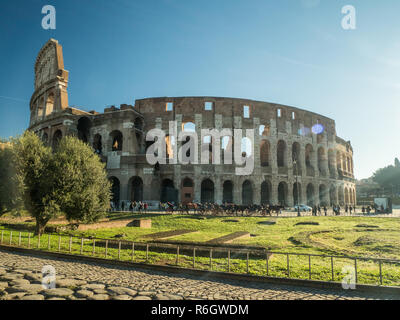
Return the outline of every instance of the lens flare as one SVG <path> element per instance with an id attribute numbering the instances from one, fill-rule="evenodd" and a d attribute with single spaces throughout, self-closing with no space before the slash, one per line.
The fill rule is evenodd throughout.
<path id="1" fill-rule="evenodd" d="M 316 124 L 312 127 L 312 131 L 313 133 L 319 135 L 317 134 L 322 134 L 324 131 L 324 126 L 321 124 Z"/>

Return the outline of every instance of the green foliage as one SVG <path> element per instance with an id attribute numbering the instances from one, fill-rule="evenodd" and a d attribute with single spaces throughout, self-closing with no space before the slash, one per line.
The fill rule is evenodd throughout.
<path id="1" fill-rule="evenodd" d="M 24 202 L 26 208 L 36 220 L 37 224 L 37 228 L 36 232 L 42 233 L 45 226 L 49 220 L 59 214 L 59 208 L 52 198 L 55 192 L 51 167 L 51 163 L 52 153 L 50 148 L 44 146 L 42 142 L 37 135 L 27 130 L 22 136 L 14 140 L 12 149 L 14 153 L 17 178 L 20 184 Z"/>
<path id="2" fill-rule="evenodd" d="M 20 183 L 20 187 L 22 191 L 25 207 L 36 220 L 36 233 L 42 234 L 48 221 L 64 213 L 68 220 L 72 220 L 89 222 L 97 220 L 109 206 L 110 194 L 110 185 L 107 179 L 104 167 L 98 156 L 94 154 L 90 147 L 76 138 L 64 136 L 54 153 L 50 148 L 45 146 L 36 134 L 28 131 L 14 141 L 13 148 L 16 166 L 17 179 Z"/>
<path id="3" fill-rule="evenodd" d="M 8 212 L 14 212 L 21 207 L 19 190 L 18 186 L 18 182 L 16 179 L 14 161 L 13 152 L 11 148 L 7 147 L 0 150 L 0 182 L 1 180 L 0 189 L 0 216 Z"/>
<path id="4" fill-rule="evenodd" d="M 88 223 L 98 220 L 109 207 L 111 195 L 111 185 L 107 178 L 105 169 L 98 156 L 85 143 L 74 137 L 68 136 L 62 139 L 53 158 L 53 166 L 55 181 L 55 188 L 57 192 L 55 198 L 68 220 L 76 220 Z"/>
<path id="5" fill-rule="evenodd" d="M 384 188 L 386 188 L 390 190 L 392 187 L 396 187 L 400 186 L 400 166 L 396 165 L 395 166 L 391 165 L 384 168 L 382 168 L 376 171 L 373 176 L 373 180 L 383 187 Z"/>

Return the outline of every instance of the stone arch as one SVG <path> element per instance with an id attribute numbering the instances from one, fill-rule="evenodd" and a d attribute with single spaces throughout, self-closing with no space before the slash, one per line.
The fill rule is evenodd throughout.
<path id="1" fill-rule="evenodd" d="M 271 190 L 272 190 L 270 181 L 263 181 L 261 185 L 261 204 L 265 205 L 266 204 L 270 205 L 271 203 Z"/>
<path id="2" fill-rule="evenodd" d="M 330 199 L 330 204 L 331 206 L 336 205 L 338 204 L 337 193 L 336 186 L 332 184 L 330 187 L 329 191 Z"/>
<path id="3" fill-rule="evenodd" d="M 307 176 L 314 176 L 314 168 L 312 164 L 312 160 L 314 155 L 314 151 L 312 146 L 311 144 L 307 144 L 305 148 L 305 162 L 307 174 Z"/>
<path id="4" fill-rule="evenodd" d="M 282 182 L 279 183 L 278 188 L 278 199 L 279 205 L 285 206 L 287 205 L 288 193 L 288 188 L 287 183 L 282 181 Z"/>
<path id="5" fill-rule="evenodd" d="M 319 202 L 321 206 L 329 206 L 329 197 L 328 188 L 323 184 L 322 183 L 319 187 Z"/>
<path id="6" fill-rule="evenodd" d="M 122 133 L 118 130 L 115 130 L 110 133 L 111 146 L 110 150 L 113 151 L 122 151 L 123 143 L 123 137 Z"/>
<path id="7" fill-rule="evenodd" d="M 42 97 L 38 100 L 37 107 L 36 117 L 39 121 L 43 116 L 45 111 L 44 112 L 45 106 L 45 102 L 43 97 Z"/>
<path id="8" fill-rule="evenodd" d="M 48 143 L 48 139 L 49 139 L 48 135 L 45 131 L 45 133 L 43 133 L 42 138 L 43 139 L 41 139 L 44 144 L 47 144 Z"/>
<path id="9" fill-rule="evenodd" d="M 47 116 L 54 112 L 55 97 L 54 92 L 50 92 L 48 96 L 47 96 L 45 108 L 45 116 Z"/>
<path id="10" fill-rule="evenodd" d="M 52 145 L 53 149 L 57 148 L 61 139 L 62 139 L 63 135 L 61 131 L 62 130 L 57 130 L 53 135 L 52 141 Z"/>
<path id="11" fill-rule="evenodd" d="M 250 180 L 245 180 L 242 185 L 242 204 L 245 205 L 252 205 L 253 203 L 253 188 L 252 184 Z"/>
<path id="12" fill-rule="evenodd" d="M 82 141 L 86 143 L 89 141 L 90 129 L 92 125 L 92 124 L 89 118 L 85 117 L 81 117 L 78 121 L 77 129 L 78 131 L 78 138 Z"/>
<path id="13" fill-rule="evenodd" d="M 204 203 L 214 203 L 214 182 L 210 179 L 206 178 L 208 179 L 204 179 L 201 184 L 201 202 Z"/>
<path id="14" fill-rule="evenodd" d="M 287 166 L 287 155 L 286 157 L 287 149 L 286 142 L 283 140 L 279 140 L 277 146 L 277 163 L 278 167 L 283 167 Z"/>
<path id="15" fill-rule="evenodd" d="M 342 159 L 340 151 L 337 151 L 336 154 L 336 160 L 337 170 L 340 177 L 342 174 L 343 169 L 342 166 Z"/>
<path id="16" fill-rule="evenodd" d="M 261 144 L 260 145 L 260 163 L 262 167 L 266 167 L 270 165 L 269 161 L 270 157 L 270 145 L 268 140 L 262 140 Z"/>
<path id="17" fill-rule="evenodd" d="M 315 189 L 313 184 L 311 183 L 310 182 L 307 186 L 307 191 L 306 189 L 307 197 L 307 205 L 312 207 L 316 204 L 315 193 Z"/>
<path id="18" fill-rule="evenodd" d="M 188 177 L 185 177 L 182 181 L 181 201 L 184 204 L 193 202 L 194 194 L 194 184 L 192 179 Z"/>
<path id="19" fill-rule="evenodd" d="M 232 181 L 228 180 L 223 183 L 223 203 L 233 203 L 233 185 Z"/>
<path id="20" fill-rule="evenodd" d="M 143 181 L 141 177 L 135 176 L 136 177 L 132 177 L 129 182 L 130 192 L 130 200 L 133 201 L 143 201 Z"/>
<path id="21" fill-rule="evenodd" d="M 102 136 L 100 134 L 96 134 L 94 137 L 93 142 L 93 147 L 96 153 L 98 154 L 102 154 Z"/>

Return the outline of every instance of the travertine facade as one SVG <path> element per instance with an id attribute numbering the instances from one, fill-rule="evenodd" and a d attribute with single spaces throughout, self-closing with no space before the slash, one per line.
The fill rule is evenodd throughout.
<path id="1" fill-rule="evenodd" d="M 233 202 L 238 204 L 263 203 L 293 205 L 297 203 L 329 205 L 334 204 L 352 204 L 356 202 L 355 183 L 353 172 L 353 150 L 350 143 L 336 136 L 335 121 L 315 113 L 284 105 L 243 99 L 207 97 L 167 97 L 136 100 L 134 106 L 124 104 L 119 107 L 105 108 L 104 113 L 88 112 L 69 107 L 67 94 L 68 74 L 63 65 L 62 49 L 56 40 L 50 40 L 40 52 L 35 65 L 35 91 L 31 100 L 31 114 L 30 129 L 38 133 L 46 143 L 55 146 L 60 138 L 67 134 L 74 134 L 88 142 L 107 164 L 108 174 L 114 185 L 114 201 L 148 200 L 159 201 Z M 253 155 L 255 164 L 253 174 L 246 176 L 235 176 L 235 165 L 200 164 L 196 165 L 169 164 L 153 166 L 146 161 L 146 133 L 154 127 L 169 131 L 169 121 L 177 121 L 178 132 L 189 127 L 200 134 L 200 130 L 206 128 L 255 129 L 255 135 Z M 297 158 L 297 167 L 293 160 Z"/>

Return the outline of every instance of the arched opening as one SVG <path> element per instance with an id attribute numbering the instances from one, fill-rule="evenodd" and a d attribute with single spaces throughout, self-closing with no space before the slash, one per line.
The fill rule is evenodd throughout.
<path id="1" fill-rule="evenodd" d="M 166 202 L 173 202 L 177 203 L 177 190 L 175 189 L 173 181 L 169 179 L 164 179 L 162 182 L 161 195 L 160 200 L 161 198 L 161 202 L 165 203 Z"/>
<path id="2" fill-rule="evenodd" d="M 294 183 L 293 186 L 293 193 L 294 205 L 298 205 L 302 204 L 301 197 L 301 184 L 299 183 Z"/>
<path id="3" fill-rule="evenodd" d="M 288 191 L 288 187 L 286 183 L 287 182 L 280 182 L 278 186 L 278 199 L 279 205 L 283 206 L 287 206 L 287 199 Z"/>
<path id="4" fill-rule="evenodd" d="M 131 178 L 131 184 L 130 182 L 131 190 L 131 201 L 143 201 L 143 180 L 139 177 L 136 176 L 136 177 Z"/>
<path id="5" fill-rule="evenodd" d="M 116 207 L 119 207 L 120 195 L 120 181 L 115 177 L 110 177 L 109 180 L 110 181 L 112 185 L 111 190 L 112 198 L 111 196 L 112 201 Z"/>
<path id="6" fill-rule="evenodd" d="M 202 181 L 201 186 L 201 202 L 204 203 L 214 203 L 214 183 L 210 179 L 206 179 Z"/>
<path id="7" fill-rule="evenodd" d="M 182 181 L 181 202 L 184 204 L 193 202 L 194 194 L 194 190 L 193 186 L 194 186 L 192 179 L 191 179 L 187 177 Z"/>
<path id="8" fill-rule="evenodd" d="M 338 175 L 341 176 L 342 176 L 342 170 L 343 172 L 342 165 L 342 161 L 341 154 L 342 153 L 338 152 L 336 154 L 336 160 Z"/>
<path id="9" fill-rule="evenodd" d="M 91 122 L 87 117 L 83 117 L 78 120 L 77 131 L 78 129 L 78 138 L 82 141 L 86 143 L 88 142 L 89 138 L 90 130 L 91 126 Z"/>
<path id="10" fill-rule="evenodd" d="M 42 97 L 39 101 L 37 107 L 37 117 L 40 121 L 40 118 L 42 118 L 44 113 L 44 98 Z"/>
<path id="11" fill-rule="evenodd" d="M 277 145 L 277 163 L 278 167 L 285 167 L 286 165 L 286 145 L 285 141 L 281 140 L 280 140 Z"/>
<path id="12" fill-rule="evenodd" d="M 269 141 L 265 140 L 264 139 L 261 143 L 260 148 L 260 163 L 262 167 L 266 167 L 270 165 L 269 162 L 270 146 Z"/>
<path id="13" fill-rule="evenodd" d="M 351 174 L 351 170 L 352 172 L 351 167 L 351 161 L 349 156 L 347 159 L 347 172 Z"/>
<path id="14" fill-rule="evenodd" d="M 314 176 L 314 169 L 312 165 L 312 158 L 314 153 L 313 148 L 311 144 L 308 144 L 305 149 L 305 162 L 306 166 L 307 176 Z"/>
<path id="15" fill-rule="evenodd" d="M 242 187 L 242 204 L 245 205 L 252 205 L 253 203 L 253 192 L 252 183 L 248 180 L 247 180 L 243 182 Z"/>
<path id="16" fill-rule="evenodd" d="M 329 193 L 330 195 L 330 204 L 331 206 L 339 204 L 338 203 L 336 187 L 333 184 L 332 186 L 331 184 Z"/>
<path id="17" fill-rule="evenodd" d="M 307 205 L 313 207 L 315 204 L 315 192 L 313 184 L 311 184 L 311 183 L 307 185 L 307 191 L 306 189 L 307 195 Z"/>
<path id="18" fill-rule="evenodd" d="M 322 185 L 319 186 L 319 201 L 321 206 L 327 206 L 329 205 L 328 196 L 328 191 L 326 186 L 322 184 Z"/>
<path id="19" fill-rule="evenodd" d="M 233 185 L 232 181 L 228 181 L 230 180 L 226 181 L 225 181 L 223 185 L 223 203 L 227 203 L 232 204 L 233 202 Z"/>
<path id="20" fill-rule="evenodd" d="M 54 112 L 54 103 L 55 101 L 54 94 L 53 92 L 49 94 L 46 101 L 46 108 L 45 106 L 46 112 L 45 110 L 46 114 L 45 115 L 47 116 Z"/>
<path id="21" fill-rule="evenodd" d="M 114 151 L 122 151 L 123 143 L 123 136 L 121 132 L 117 130 L 110 132 L 111 144 L 111 150 Z"/>
<path id="22" fill-rule="evenodd" d="M 269 182 L 265 181 L 261 184 L 261 204 L 264 205 L 269 205 L 271 204 L 270 200 L 271 190 L 271 186 Z"/>
<path id="23" fill-rule="evenodd" d="M 100 134 L 96 134 L 94 137 L 93 143 L 93 147 L 96 153 L 98 154 L 102 154 L 102 136 Z"/>
<path id="24" fill-rule="evenodd" d="M 62 139 L 62 134 L 61 130 L 58 130 L 54 133 L 52 141 L 52 145 L 53 149 L 57 148 L 61 139 Z"/>
<path id="25" fill-rule="evenodd" d="M 45 144 L 49 143 L 48 142 L 48 134 L 47 133 L 43 133 L 42 138 L 42 142 Z"/>

